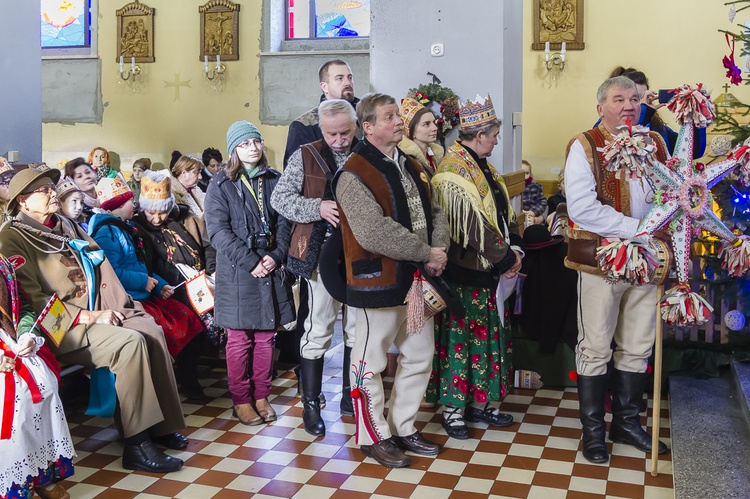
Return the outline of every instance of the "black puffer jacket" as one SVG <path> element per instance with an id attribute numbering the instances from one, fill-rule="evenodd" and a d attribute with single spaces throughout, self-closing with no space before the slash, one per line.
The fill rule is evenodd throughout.
<path id="1" fill-rule="evenodd" d="M 223 170 L 216 174 L 209 185 L 204 202 L 206 224 L 211 244 L 216 250 L 216 271 L 215 322 L 218 327 L 238 329 L 274 330 L 295 320 L 295 311 L 290 282 L 283 278 L 282 264 L 286 259 L 290 235 L 290 224 L 271 207 L 270 196 L 281 174 L 268 167 L 250 180 L 257 194 L 259 177 L 263 179 L 263 202 L 267 221 L 274 236 L 275 243 L 267 250 L 249 248 L 247 242 L 250 235 L 263 232 L 258 207 L 252 195 L 239 177 L 236 181 L 231 181 Z M 250 273 L 266 254 L 275 260 L 277 267 L 267 278 L 255 278 Z"/>

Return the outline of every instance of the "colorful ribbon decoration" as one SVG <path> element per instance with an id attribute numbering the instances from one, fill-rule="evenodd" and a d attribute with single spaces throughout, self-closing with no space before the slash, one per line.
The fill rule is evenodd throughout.
<path id="1" fill-rule="evenodd" d="M 13 371 L 8 371 L 4 373 L 5 375 L 5 387 L 2 417 L 2 423 L 0 426 L 0 440 L 6 440 L 11 438 L 15 408 L 16 386 Z M 15 358 L 15 370 L 21 379 L 26 382 L 32 397 L 32 401 L 35 405 L 43 400 L 41 392 L 32 374 L 29 370 L 23 363 L 21 358 L 17 356 L 8 345 L 0 340 L 0 346 L 5 356 Z"/>
<path id="2" fill-rule="evenodd" d="M 723 61 L 723 66 L 727 69 L 726 76 L 732 84 L 737 85 L 744 80 L 741 75 L 742 72 L 740 68 L 736 65 L 734 57 L 735 45 L 735 39 L 733 35 L 730 45 L 729 33 L 725 33 L 725 37 L 727 44 L 731 51 L 729 56 L 724 56 Z"/>
<path id="3" fill-rule="evenodd" d="M 89 295 L 88 310 L 94 310 L 97 292 L 95 268 L 99 266 L 105 259 L 105 255 L 103 250 L 94 250 L 88 249 L 90 242 L 78 239 L 71 239 L 68 244 L 76 253 L 82 265 L 86 279 Z"/>

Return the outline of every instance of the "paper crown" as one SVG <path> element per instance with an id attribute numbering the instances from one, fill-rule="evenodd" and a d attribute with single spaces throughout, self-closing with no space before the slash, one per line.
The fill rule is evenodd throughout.
<path id="1" fill-rule="evenodd" d="M 425 107 L 413 98 L 407 97 L 401 101 L 400 115 L 403 121 L 404 127 L 404 132 L 408 137 L 409 133 L 409 126 L 416 113 Z"/>
<path id="2" fill-rule="evenodd" d="M 463 131 L 470 131 L 479 129 L 488 123 L 497 119 L 496 113 L 489 93 L 485 99 L 478 95 L 474 102 L 468 100 L 460 106 L 459 110 L 460 126 Z"/>
<path id="3" fill-rule="evenodd" d="M 6 172 L 13 171 L 13 169 L 12 165 L 8 162 L 6 158 L 0 156 L 0 175 L 1 175 Z"/>
<path id="4" fill-rule="evenodd" d="M 62 199 L 62 198 L 72 192 L 80 192 L 80 189 L 78 188 L 70 177 L 64 177 L 57 183 L 56 190 L 58 199 Z"/>
<path id="5" fill-rule="evenodd" d="M 110 211 L 118 208 L 125 204 L 128 200 L 133 198 L 134 194 L 125 181 L 120 173 L 115 178 L 104 177 L 97 183 L 96 188 L 97 197 L 100 203 L 100 208 L 106 211 Z"/>
<path id="6" fill-rule="evenodd" d="M 170 173 L 166 170 L 151 171 L 147 170 L 141 178 L 141 191 L 138 202 L 140 211 L 171 211 L 175 204 L 174 197 L 171 192 L 171 184 Z"/>

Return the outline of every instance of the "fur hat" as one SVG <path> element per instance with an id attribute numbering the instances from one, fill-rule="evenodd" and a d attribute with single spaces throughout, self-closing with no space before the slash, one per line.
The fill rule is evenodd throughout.
<path id="1" fill-rule="evenodd" d="M 139 198 L 139 211 L 145 211 L 170 212 L 175 205 L 175 200 L 171 190 L 171 184 L 170 175 L 167 170 L 146 170 L 140 180 L 141 188 L 141 192 Z"/>
<path id="2" fill-rule="evenodd" d="M 408 136 L 409 127 L 411 122 L 414 117 L 419 111 L 425 107 L 413 98 L 407 97 L 401 101 L 401 107 L 399 112 L 404 124 L 404 133 Z"/>
<path id="3" fill-rule="evenodd" d="M 461 130 L 469 132 L 473 130 L 481 129 L 484 125 L 497 119 L 496 113 L 489 93 L 485 99 L 477 95 L 475 101 L 467 100 L 464 104 L 460 104 L 459 113 L 460 124 Z"/>
<path id="4" fill-rule="evenodd" d="M 119 173 L 116 177 L 112 178 L 107 177 L 103 178 L 97 183 L 96 188 L 97 197 L 100 203 L 101 210 L 110 211 L 116 209 L 122 206 L 129 200 L 133 198 L 134 194 L 127 184 L 122 176 Z"/>
<path id="5" fill-rule="evenodd" d="M 256 138 L 262 141 L 262 137 L 256 126 L 247 121 L 237 121 L 230 126 L 227 132 L 227 143 L 228 153 L 231 155 L 239 144 L 249 139 Z"/>
<path id="6" fill-rule="evenodd" d="M 57 194 L 58 199 L 62 201 L 64 197 L 73 192 L 80 192 L 80 190 L 73 181 L 70 177 L 63 177 L 57 184 L 56 188 Z"/>

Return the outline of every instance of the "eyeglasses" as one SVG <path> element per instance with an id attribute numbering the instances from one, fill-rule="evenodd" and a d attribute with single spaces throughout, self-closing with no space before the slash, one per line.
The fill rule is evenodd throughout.
<path id="1" fill-rule="evenodd" d="M 248 139 L 239 144 L 238 145 L 237 147 L 245 148 L 249 148 L 251 145 L 256 149 L 261 149 L 262 147 L 262 141 L 256 138 L 251 138 L 253 139 Z"/>
<path id="2" fill-rule="evenodd" d="M 56 189 L 54 185 L 50 184 L 42 187 L 33 191 L 32 192 L 28 194 L 38 193 L 42 193 L 48 196 L 49 196 L 53 193 L 57 194 L 56 193 Z"/>

